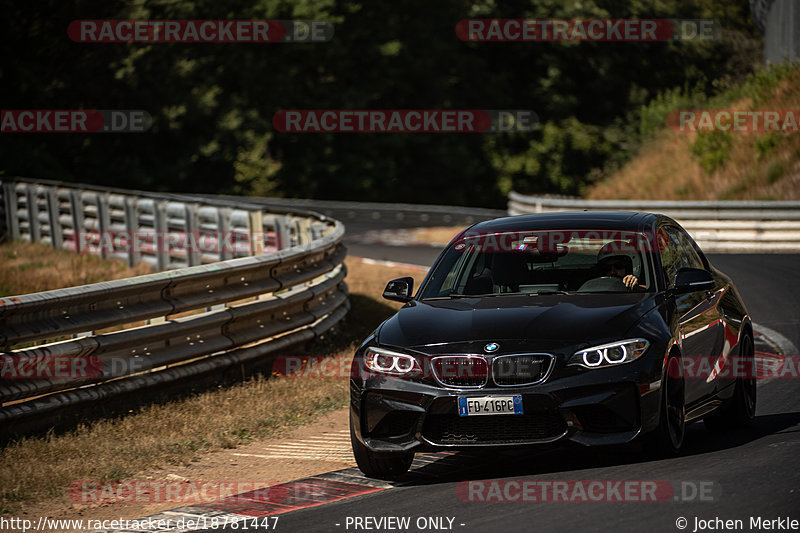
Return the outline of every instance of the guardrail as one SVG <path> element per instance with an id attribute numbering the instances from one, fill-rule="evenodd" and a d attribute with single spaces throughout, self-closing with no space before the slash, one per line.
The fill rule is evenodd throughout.
<path id="1" fill-rule="evenodd" d="M 354 202 L 321 200 L 248 197 L 248 201 L 270 208 L 292 208 L 311 209 L 345 222 L 358 222 L 367 223 L 381 221 L 388 221 L 405 227 L 430 226 L 469 225 L 477 222 L 505 216 L 507 212 L 497 209 L 441 205 L 371 202 Z M 215 198 L 232 199 L 237 197 L 221 195 Z"/>
<path id="2" fill-rule="evenodd" d="M 769 252 L 800 252 L 800 202 L 777 202 L 731 201 L 708 202 L 613 200 L 589 200 L 539 197 L 522 195 L 513 191 L 509 194 L 508 213 L 514 215 L 579 210 L 641 211 L 659 213 L 669 216 L 680 223 L 706 252 L 764 253 Z"/>
<path id="3" fill-rule="evenodd" d="M 121 395 L 211 376 L 231 366 L 251 364 L 288 347 L 314 339 L 338 323 L 349 309 L 344 265 L 343 224 L 324 216 L 295 209 L 278 212 L 253 204 L 170 194 L 170 195 L 15 179 L 2 182 L 5 233 L 16 239 L 46 242 L 55 247 L 83 252 L 100 252 L 106 233 L 127 238 L 124 254 L 114 249 L 105 256 L 152 263 L 155 268 L 179 268 L 126 279 L 10 297 L 0 298 L 0 348 L 3 360 L 0 387 L 0 431 L 3 435 L 56 417 L 67 407 L 81 407 Z M 247 246 L 230 248 L 219 243 L 226 233 L 247 237 L 238 240 Z M 212 246 L 200 251 L 191 239 L 174 237 L 210 235 Z M 136 246 L 130 245 L 135 232 L 145 235 Z"/>

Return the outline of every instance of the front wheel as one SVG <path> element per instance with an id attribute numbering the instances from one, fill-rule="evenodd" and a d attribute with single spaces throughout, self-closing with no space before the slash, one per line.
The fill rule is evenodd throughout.
<path id="1" fill-rule="evenodd" d="M 743 369 L 745 368 L 744 375 L 736 379 L 734 392 L 732 398 L 712 414 L 704 418 L 704 423 L 709 430 L 716 431 L 722 431 L 751 426 L 755 417 L 757 391 L 754 363 L 754 345 L 749 336 L 743 336 L 739 357 L 744 361 Z"/>
<path id="2" fill-rule="evenodd" d="M 658 427 L 644 438 L 645 453 L 658 457 L 668 457 L 678 455 L 683 444 L 685 433 L 685 392 L 683 370 L 678 356 L 670 353 L 662 379 L 662 394 L 660 410 L 660 418 Z"/>
<path id="3" fill-rule="evenodd" d="M 359 468 L 364 475 L 371 478 L 386 479 L 390 479 L 398 477 L 406 473 L 410 467 L 414 457 L 414 452 L 384 453 L 380 453 L 374 452 L 361 443 L 355 435 L 354 424 L 359 422 L 353 420 L 351 414 L 350 425 L 350 433 L 353 452 L 356 462 Z"/>

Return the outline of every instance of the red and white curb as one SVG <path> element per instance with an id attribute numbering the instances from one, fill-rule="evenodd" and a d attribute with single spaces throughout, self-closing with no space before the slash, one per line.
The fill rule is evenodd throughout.
<path id="1" fill-rule="evenodd" d="M 177 508 L 134 520 L 145 527 L 137 529 L 91 530 L 86 533 L 178 533 L 208 529 L 226 528 L 231 529 L 268 529 L 275 522 L 268 522 L 267 518 L 298 510 L 383 491 L 396 487 L 440 477 L 444 472 L 454 473 L 475 464 L 465 462 L 456 454 L 448 452 L 419 454 L 415 457 L 410 470 L 401 480 L 389 482 L 367 478 L 356 468 L 344 469 L 240 494 L 205 504 Z M 151 529 L 146 524 L 159 524 Z"/>
<path id="2" fill-rule="evenodd" d="M 327 461 L 332 461 L 355 464 L 352 451 L 349 428 L 335 432 L 325 433 L 310 438 L 291 441 L 278 444 L 271 444 L 261 453 L 233 453 L 234 456 L 251 457 L 266 459 L 293 459 Z"/>

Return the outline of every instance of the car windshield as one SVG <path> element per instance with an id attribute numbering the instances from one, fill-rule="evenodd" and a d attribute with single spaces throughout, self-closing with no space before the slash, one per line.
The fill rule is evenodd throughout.
<path id="1" fill-rule="evenodd" d="M 650 245 L 644 234 L 626 231 L 558 230 L 560 231 L 466 232 L 452 242 L 427 279 L 420 292 L 420 299 L 505 295 L 539 295 L 569 293 L 649 292 L 655 289 L 648 252 Z M 627 276 L 635 276 L 633 281 L 624 281 Z"/>

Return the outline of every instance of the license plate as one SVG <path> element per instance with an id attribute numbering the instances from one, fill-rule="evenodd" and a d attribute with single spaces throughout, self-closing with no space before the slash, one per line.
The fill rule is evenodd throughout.
<path id="1" fill-rule="evenodd" d="M 460 416 L 493 415 L 496 414 L 510 414 L 519 415 L 523 414 L 522 395 L 515 395 L 513 396 L 494 396 L 472 397 L 458 397 L 458 408 Z"/>

